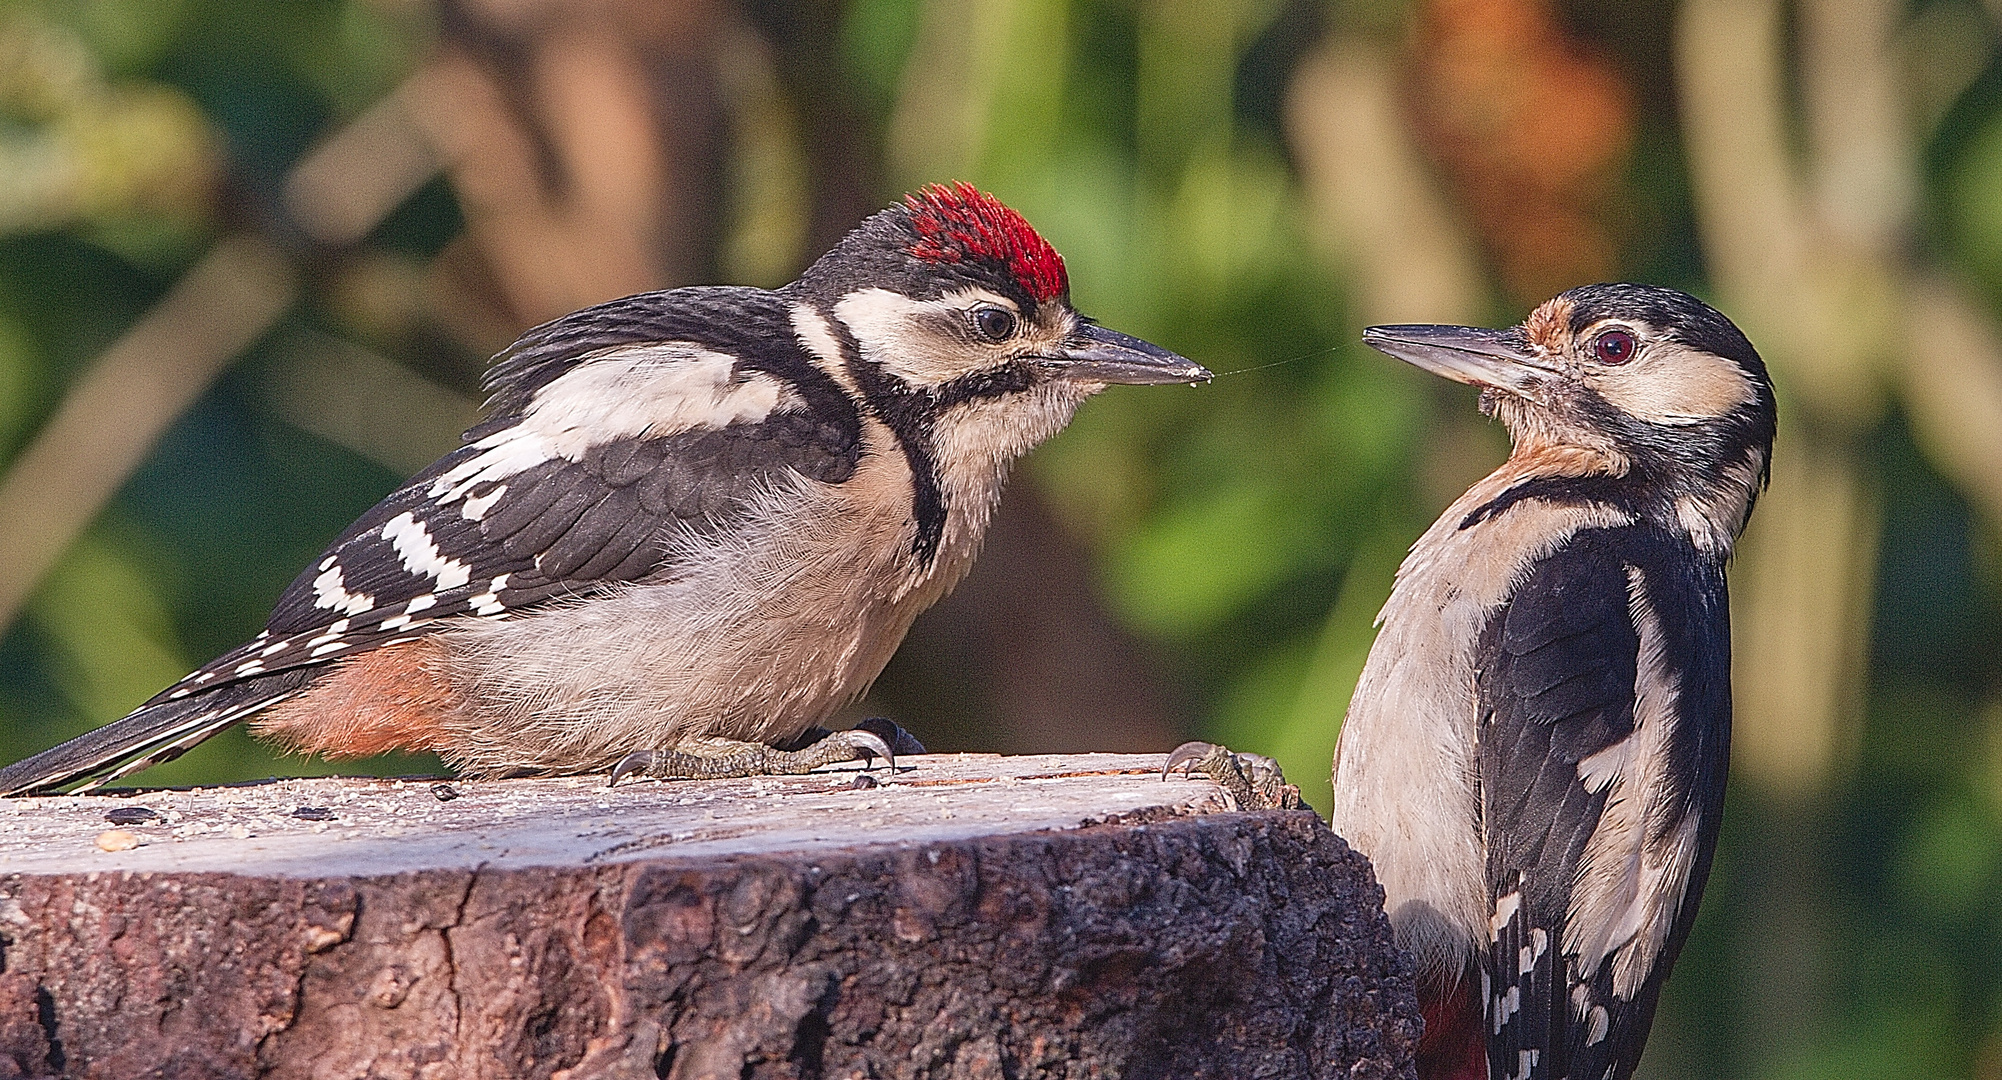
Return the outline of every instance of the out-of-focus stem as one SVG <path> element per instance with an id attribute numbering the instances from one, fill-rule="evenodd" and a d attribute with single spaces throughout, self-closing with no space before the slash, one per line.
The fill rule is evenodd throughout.
<path id="1" fill-rule="evenodd" d="M 1900 81 L 1899 57 L 1893 52 L 1897 23 L 1905 5 L 1873 0 L 1803 0 L 1801 22 L 1805 113 L 1813 150 L 1812 199 L 1818 217 L 1834 234 L 1880 258 L 1893 257 L 1900 234 L 1908 227 L 1917 185 Z"/>
<path id="2" fill-rule="evenodd" d="M 162 434 L 239 352 L 265 333 L 291 306 L 295 292 L 294 273 L 285 257 L 258 237 L 240 235 L 223 239 L 81 377 L 52 418 L 16 458 L 0 484 L 0 626 L 6 625 L 41 577 L 126 480 Z"/>
<path id="3" fill-rule="evenodd" d="M 447 52 L 410 80 L 410 113 L 438 149 L 467 219 L 467 230 L 480 247 L 519 323 L 526 326 L 590 304 L 663 284 L 653 256 L 658 237 L 658 191 L 664 167 L 652 152 L 645 77 L 622 48 L 594 52 L 586 42 L 545 44 L 536 73 L 542 104 L 563 121 L 578 120 L 557 146 L 566 166 L 596 161 L 598 166 L 567 170 L 561 191 L 546 188 L 530 133 L 516 119 L 497 80 L 469 58 Z"/>
<path id="4" fill-rule="evenodd" d="M 1703 241 L 1721 302 L 1758 344 L 1781 390 L 1782 420 L 1772 488 L 1742 544 L 1735 581 L 1737 719 L 1735 761 L 1749 778 L 1776 792 L 1804 797 L 1824 784 L 1860 711 L 1867 619 L 1874 567 L 1876 506 L 1854 444 L 1880 409 L 1888 333 L 1896 308 L 1893 274 L 1878 245 L 1887 227 L 1858 209 L 1848 220 L 1823 221 L 1825 205 L 1872 206 L 1883 200 L 1807 199 L 1789 158 L 1784 116 L 1780 6 L 1771 0 L 1693 0 L 1683 8 L 1677 44 L 1687 140 Z M 1839 188 L 1842 177 L 1869 176 L 1883 149 L 1871 141 L 1880 88 L 1866 83 L 1807 96 L 1819 145 L 1835 159 L 1824 175 Z M 1821 28 L 1803 33 L 1813 85 L 1826 87 L 1859 48 L 1856 34 Z M 1806 14 L 1815 19 L 1841 18 L 1849 0 L 1822 0 Z"/>
<path id="5" fill-rule="evenodd" d="M 1860 721 L 1880 513 L 1859 445 L 1882 411 L 1887 376 L 1903 349 L 1907 271 L 1897 255 L 1915 187 L 1890 48 L 1899 7 L 1884 0 L 1806 0 L 1799 6 L 1803 120 L 1810 154 L 1798 173 L 1788 146 L 1781 5 L 1776 0 L 1689 0 L 1681 10 L 1677 49 L 1686 140 L 1706 257 L 1721 300 L 1759 345 L 1780 388 L 1782 411 L 1771 489 L 1741 544 L 1733 577 L 1736 710 L 1733 769 L 1766 796 L 1754 863 L 1742 886 L 1760 932 L 1739 943 L 1746 1006 L 1744 1055 L 1756 1071 L 1772 1071 L 1818 1035 L 1812 1024 L 1829 970 L 1824 906 L 1817 902 L 1817 804 Z"/>
<path id="6" fill-rule="evenodd" d="M 1484 318 L 1487 296 L 1473 248 L 1422 161 L 1399 112 L 1394 68 L 1385 48 L 1367 41 L 1351 39 L 1338 42 L 1303 61 L 1287 100 L 1287 131 L 1297 156 L 1318 239 L 1349 269 L 1361 316 L 1367 322 L 1437 322 L 1469 324 Z"/>
<path id="7" fill-rule="evenodd" d="M 1900 370 L 1903 399 L 1918 442 L 1937 467 L 1994 523 L 2002 522 L 2002 328 L 1991 315 L 1948 281 L 1925 276 L 1914 284 L 1907 296 L 1908 344 Z"/>
<path id="8" fill-rule="evenodd" d="M 335 248 L 359 242 L 398 206 L 438 172 L 439 164 L 435 151 L 410 113 L 411 84 L 405 83 L 316 146 L 285 178 L 286 207 L 300 227 L 320 243 Z"/>

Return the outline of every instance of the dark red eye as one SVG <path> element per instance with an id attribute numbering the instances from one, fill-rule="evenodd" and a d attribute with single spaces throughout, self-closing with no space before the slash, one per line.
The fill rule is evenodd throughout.
<path id="1" fill-rule="evenodd" d="M 1621 365 L 1632 359 L 1637 349 L 1637 340 L 1631 332 L 1619 329 L 1609 329 L 1596 336 L 1593 342 L 1593 354 L 1599 362 L 1609 365 Z"/>

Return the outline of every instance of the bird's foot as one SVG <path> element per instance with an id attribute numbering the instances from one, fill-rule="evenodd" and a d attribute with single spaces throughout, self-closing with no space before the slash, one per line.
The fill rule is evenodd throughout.
<path id="1" fill-rule="evenodd" d="M 915 736 L 892 721 L 883 717 L 870 717 L 855 724 L 856 729 L 873 733 L 886 743 L 894 755 L 921 755 L 927 753 L 926 748 Z M 777 744 L 779 750 L 800 750 L 836 733 L 827 728 L 814 726 L 790 741 Z"/>
<path id="2" fill-rule="evenodd" d="M 1168 755 L 1163 770 L 1163 779 L 1179 768 L 1186 775 L 1201 770 L 1220 785 L 1239 811 L 1306 809 L 1297 786 L 1287 783 L 1277 762 L 1263 755 L 1231 752 L 1228 747 L 1192 740 L 1181 745 Z"/>
<path id="3" fill-rule="evenodd" d="M 684 740 L 673 749 L 634 752 L 618 762 L 611 772 L 610 784 L 614 785 L 625 776 L 639 774 L 661 779 L 719 779 L 802 774 L 826 764 L 854 760 L 872 763 L 880 757 L 894 773 L 896 765 L 892 741 L 863 726 L 851 730 L 830 732 L 798 750 L 784 750 L 760 743 L 710 738 Z"/>

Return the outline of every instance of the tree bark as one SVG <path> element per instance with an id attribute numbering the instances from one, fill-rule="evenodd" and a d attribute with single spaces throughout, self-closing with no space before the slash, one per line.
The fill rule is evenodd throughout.
<path id="1" fill-rule="evenodd" d="M 295 780 L 240 787 L 4 801 L 0 818 L 0 1076 L 90 1077 L 1381 1077 L 1408 1076 L 1418 1017 L 1407 960 L 1394 949 L 1370 868 L 1310 812 L 1235 813 L 1208 780 L 1161 782 L 1158 756 L 935 756 L 907 759 L 896 777 L 858 789 L 854 770 L 741 781 L 605 784 L 600 777 L 453 784 L 443 800 L 431 781 Z"/>

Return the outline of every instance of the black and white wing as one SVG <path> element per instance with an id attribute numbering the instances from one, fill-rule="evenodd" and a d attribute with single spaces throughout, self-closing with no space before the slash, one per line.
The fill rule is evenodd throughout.
<path id="1" fill-rule="evenodd" d="M 366 512 L 285 590 L 263 633 L 169 687 L 121 720 L 0 771 L 0 795 L 43 789 L 94 776 L 112 778 L 172 758 L 235 721 L 301 690 L 319 666 L 422 635 L 456 617 L 500 618 L 610 586 L 672 574 L 672 538 L 730 529 L 752 499 L 796 489 L 799 478 L 839 484 L 853 474 L 860 455 L 860 418 L 851 402 L 793 339 L 785 302 L 762 290 L 709 288 L 640 295 L 572 314 L 528 333 L 493 368 L 491 417 L 467 434 L 468 441 Z"/>
<path id="2" fill-rule="evenodd" d="M 1622 1080 L 1632 1073 L 1649 1028 L 1660 988 L 1694 917 L 1720 815 L 1729 724 L 1728 627 L 1721 569 L 1674 547 L 1688 542 L 1645 526 L 1583 531 L 1542 561 L 1484 629 L 1478 648 L 1479 761 L 1491 920 L 1485 984 L 1490 1074 L 1496 1080 Z"/>

